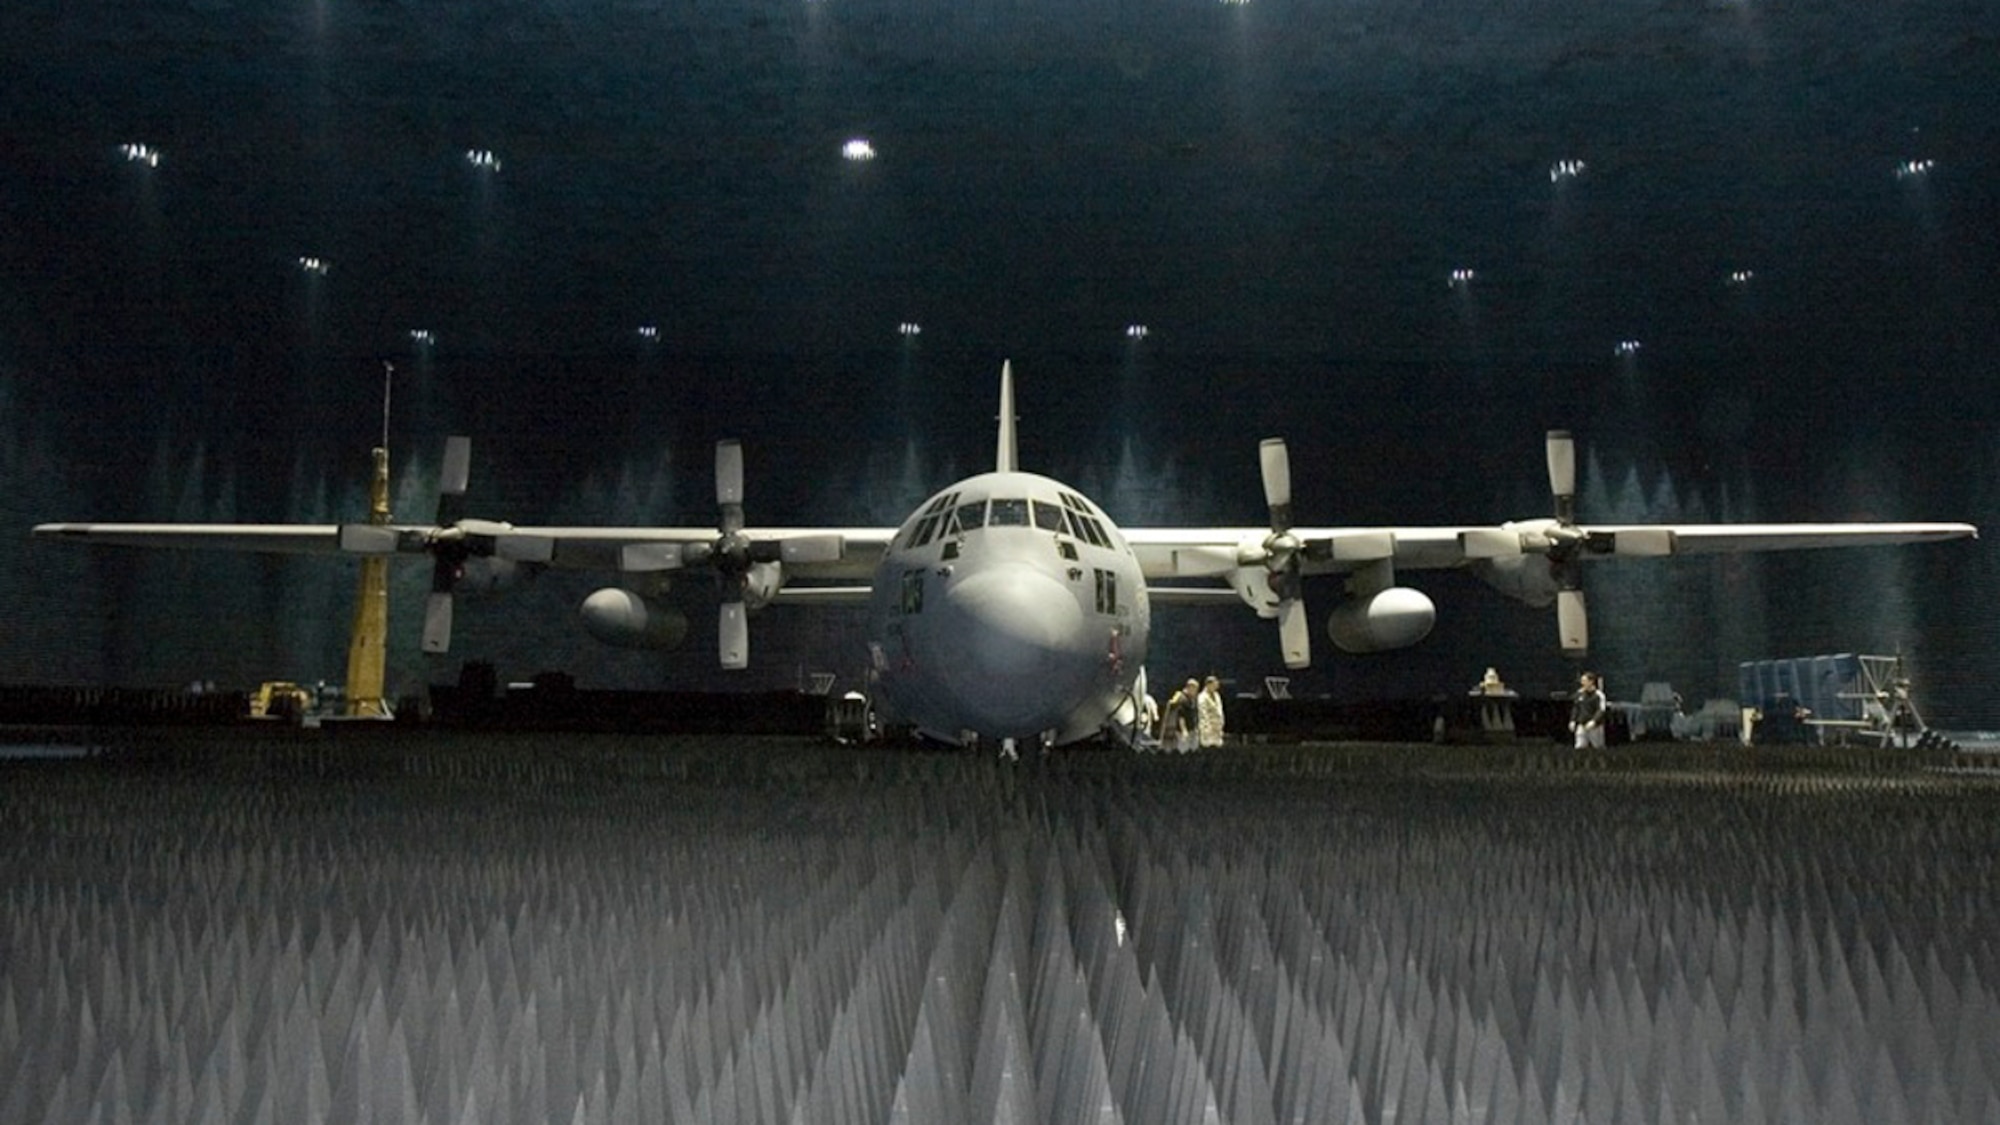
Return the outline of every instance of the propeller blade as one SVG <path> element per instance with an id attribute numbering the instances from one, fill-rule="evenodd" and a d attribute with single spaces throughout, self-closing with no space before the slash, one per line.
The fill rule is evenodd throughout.
<path id="1" fill-rule="evenodd" d="M 453 618 L 453 594 L 447 589 L 442 591 L 433 590 L 428 597 L 426 605 L 422 638 L 422 652 L 437 654 L 449 652 Z"/>
<path id="2" fill-rule="evenodd" d="M 1519 533 L 1496 528 L 1492 529 L 1474 529 L 1461 532 L 1460 539 L 1462 553 L 1469 559 L 1483 559 L 1516 557 L 1522 554 L 1521 537 Z"/>
<path id="3" fill-rule="evenodd" d="M 1551 492 L 1554 499 L 1556 520 L 1563 525 L 1574 524 L 1575 474 L 1575 450 L 1572 435 L 1567 430 L 1553 430 L 1548 432 L 1546 440 L 1546 459 Z"/>
<path id="4" fill-rule="evenodd" d="M 400 534 L 392 527 L 369 524 L 342 524 L 339 530 L 339 548 L 343 553 L 369 555 L 387 555 L 396 553 L 400 540 Z"/>
<path id="5" fill-rule="evenodd" d="M 1580 589 L 1562 589 L 1557 592 L 1557 616 L 1561 647 L 1565 656 L 1580 657 L 1587 654 L 1589 646 L 1588 626 L 1584 595 Z"/>
<path id="6" fill-rule="evenodd" d="M 738 599 L 721 602 L 719 610 L 719 652 L 721 667 L 727 670 L 741 670 L 747 668 L 749 643 L 747 615 L 744 603 Z"/>
<path id="7" fill-rule="evenodd" d="M 844 537 L 838 534 L 791 536 L 781 541 L 781 561 L 787 563 L 823 563 L 840 561 L 845 555 Z"/>
<path id="8" fill-rule="evenodd" d="M 739 532 L 743 525 L 744 476 L 742 446 L 740 442 L 734 439 L 717 442 L 715 466 L 717 503 L 722 512 L 722 530 L 725 535 Z"/>
<path id="9" fill-rule="evenodd" d="M 1260 442 L 1260 467 L 1272 530 L 1282 533 L 1291 527 L 1291 476 L 1287 446 L 1282 438 L 1268 438 Z"/>
<path id="10" fill-rule="evenodd" d="M 1301 598 L 1286 598 L 1279 603 L 1279 621 L 1281 644 L 1285 666 L 1289 669 L 1303 669 L 1311 664 L 1310 626 L 1306 608 Z"/>

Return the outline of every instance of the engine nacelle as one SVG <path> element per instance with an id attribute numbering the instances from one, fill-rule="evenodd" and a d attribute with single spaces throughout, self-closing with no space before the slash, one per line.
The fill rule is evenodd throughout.
<path id="1" fill-rule="evenodd" d="M 477 595 L 490 593 L 516 586 L 534 571 L 526 569 L 516 560 L 492 556 L 474 556 L 465 559 L 460 563 L 453 579 L 452 590 L 456 593 Z"/>
<path id="2" fill-rule="evenodd" d="M 1435 623 L 1436 611 L 1432 600 L 1420 591 L 1405 587 L 1391 587 L 1368 596 L 1352 598 L 1338 606 L 1328 617 L 1327 632 L 1337 647 L 1351 654 L 1362 654 L 1404 648 L 1415 644 L 1427 636 Z"/>
<path id="3" fill-rule="evenodd" d="M 623 588 L 612 587 L 596 590 L 583 601 L 580 612 L 585 629 L 598 642 L 616 647 L 646 649 L 671 649 L 679 645 L 686 635 L 688 623 L 684 614 L 667 603 Z"/>
<path id="4" fill-rule="evenodd" d="M 1480 579 L 1506 596 L 1534 607 L 1546 607 L 1555 601 L 1559 586 L 1552 573 L 1548 559 L 1540 554 L 1473 561 L 1471 568 Z"/>
<path id="5" fill-rule="evenodd" d="M 744 589 L 744 600 L 747 607 L 753 611 L 767 606 L 784 583 L 782 565 L 777 562 L 763 562 L 753 564 L 746 575 Z"/>

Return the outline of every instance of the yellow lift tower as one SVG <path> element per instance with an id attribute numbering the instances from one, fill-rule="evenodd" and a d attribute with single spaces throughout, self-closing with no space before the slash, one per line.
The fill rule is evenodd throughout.
<path id="1" fill-rule="evenodd" d="M 360 578 L 349 647 L 346 686 L 346 715 L 351 718 L 393 718 L 392 712 L 384 695 L 389 598 L 388 579 L 388 555 L 370 554 L 360 558 Z M 394 366 L 384 362 L 383 443 L 372 450 L 369 523 L 382 527 L 390 524 L 388 432 L 389 406 L 389 382 Z"/>

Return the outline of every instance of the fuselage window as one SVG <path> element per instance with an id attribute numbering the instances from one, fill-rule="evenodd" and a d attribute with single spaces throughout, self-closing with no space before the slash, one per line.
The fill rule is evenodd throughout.
<path id="1" fill-rule="evenodd" d="M 1029 513 L 1027 501 L 1023 499 L 992 499 L 987 523 L 991 526 L 1027 526 Z"/>
<path id="2" fill-rule="evenodd" d="M 1110 615 L 1117 613 L 1117 582 L 1115 573 L 1101 569 L 1095 569 L 1096 607 L 1098 613 Z"/>
<path id="3" fill-rule="evenodd" d="M 1061 532 L 1065 530 L 1062 508 L 1058 505 L 1044 501 L 1037 500 L 1032 503 L 1035 526 L 1039 529 Z"/>
<path id="4" fill-rule="evenodd" d="M 958 528 L 962 531 L 968 531 L 980 528 L 985 523 L 985 501 L 976 501 L 960 506 L 957 511 Z"/>
<path id="5" fill-rule="evenodd" d="M 924 569 L 905 570 L 902 577 L 900 609 L 904 615 L 913 615 L 922 612 L 923 595 Z"/>

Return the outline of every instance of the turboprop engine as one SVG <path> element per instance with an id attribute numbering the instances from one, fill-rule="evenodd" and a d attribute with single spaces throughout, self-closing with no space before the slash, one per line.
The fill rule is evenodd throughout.
<path id="1" fill-rule="evenodd" d="M 1481 580 L 1508 597 L 1533 607 L 1545 607 L 1555 603 L 1561 587 L 1546 556 L 1519 555 L 1517 556 L 1473 560 L 1470 568 Z"/>
<path id="2" fill-rule="evenodd" d="M 594 592 L 581 603 L 580 614 L 586 631 L 600 643 L 617 647 L 641 649 L 671 649 L 677 647 L 687 634 L 688 622 L 684 614 L 663 600 L 618 587 L 607 587 Z"/>
<path id="3" fill-rule="evenodd" d="M 1342 651 L 1352 654 L 1363 654 L 1404 648 L 1418 643 L 1432 630 L 1436 616 L 1435 605 L 1427 595 L 1413 588 L 1392 586 L 1367 596 L 1350 597 L 1329 614 L 1327 629 L 1329 636 Z"/>

